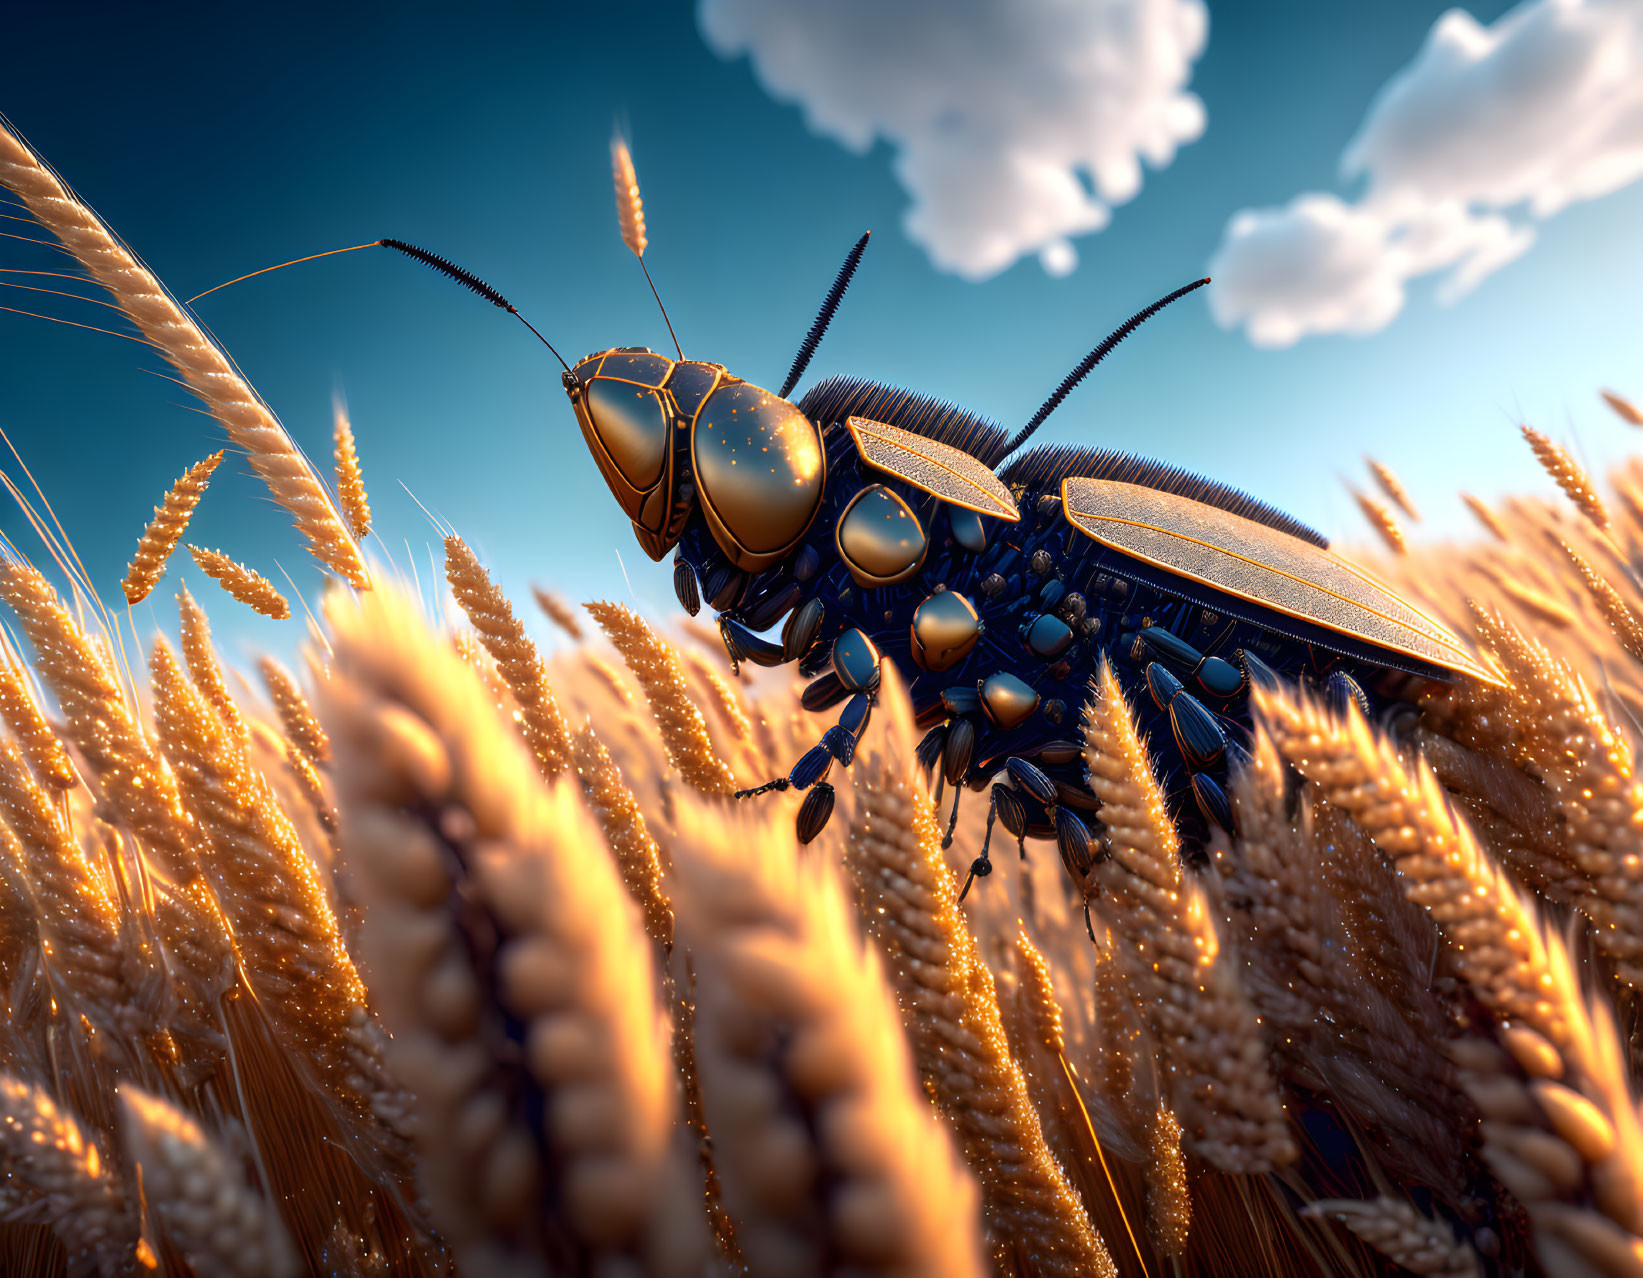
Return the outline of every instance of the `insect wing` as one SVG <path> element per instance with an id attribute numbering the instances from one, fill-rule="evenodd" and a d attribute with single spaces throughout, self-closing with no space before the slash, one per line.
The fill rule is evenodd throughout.
<path id="1" fill-rule="evenodd" d="M 953 505 L 1012 522 L 1019 520 L 1019 514 L 1009 492 L 987 466 L 966 452 L 907 430 L 865 418 L 851 416 L 846 422 L 864 462 Z"/>
<path id="2" fill-rule="evenodd" d="M 1342 556 L 1253 521 L 1180 496 L 1117 481 L 1070 477 L 1062 483 L 1063 510 L 1070 523 L 1099 543 L 1175 575 L 1389 651 L 1491 683 L 1500 682 L 1442 624 L 1411 606 L 1385 585 Z"/>

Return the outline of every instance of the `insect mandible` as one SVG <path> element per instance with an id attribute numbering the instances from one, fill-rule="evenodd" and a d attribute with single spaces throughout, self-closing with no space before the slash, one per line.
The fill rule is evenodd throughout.
<path id="1" fill-rule="evenodd" d="M 792 770 L 737 796 L 802 790 L 796 825 L 801 842 L 817 837 L 834 810 L 833 768 L 848 769 L 871 716 L 886 660 L 899 670 L 924 728 L 918 759 L 952 795 L 945 842 L 951 843 L 964 790 L 988 791 L 987 831 L 963 889 L 988 874 L 995 823 L 1015 839 L 1053 838 L 1067 872 L 1081 888 L 1105 850 L 1099 804 L 1089 787 L 1078 728 L 1099 662 L 1110 662 L 1150 743 L 1154 767 L 1188 848 L 1201 847 L 1213 827 L 1234 827 L 1226 782 L 1248 750 L 1251 682 L 1283 678 L 1312 684 L 1338 703 L 1395 703 L 1427 680 L 1495 679 L 1449 630 L 1343 556 L 1303 523 L 1233 488 L 1180 469 L 1108 448 L 1025 444 L 1076 384 L 1138 324 L 1209 281 L 1197 280 L 1141 310 L 1097 345 L 1015 435 L 955 405 L 859 378 L 831 377 L 790 400 L 862 257 L 866 235 L 852 248 L 779 391 L 771 393 L 714 364 L 632 346 L 608 347 L 564 367 L 563 384 L 591 456 L 652 561 L 672 553 L 675 595 L 690 615 L 709 605 L 732 663 L 798 666 L 809 711 L 843 710 Z M 618 143 L 615 168 L 623 238 L 642 262 L 646 239 L 631 160 Z M 436 268 L 517 317 L 503 295 L 447 260 L 398 241 L 380 241 Z"/>

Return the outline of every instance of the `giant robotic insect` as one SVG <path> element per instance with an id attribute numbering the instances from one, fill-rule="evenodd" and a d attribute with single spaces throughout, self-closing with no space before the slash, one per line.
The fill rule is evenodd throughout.
<path id="1" fill-rule="evenodd" d="M 1201 845 L 1211 826 L 1232 827 L 1226 780 L 1246 751 L 1251 683 L 1280 677 L 1315 684 L 1336 701 L 1396 698 L 1414 680 L 1494 679 L 1444 626 L 1403 600 L 1297 520 L 1228 486 L 1158 462 L 1101 447 L 1025 444 L 1084 376 L 1139 324 L 1208 281 L 1192 282 L 1138 312 L 1097 345 L 1015 435 L 958 406 L 858 378 L 833 377 L 790 400 L 868 244 L 866 235 L 852 248 L 779 391 L 771 393 L 716 364 L 625 345 L 600 350 L 570 365 L 537 333 L 564 367 L 563 385 L 593 460 L 653 561 L 672 553 L 675 594 L 688 613 L 713 608 L 731 662 L 796 667 L 810 679 L 802 703 L 813 712 L 843 705 L 836 722 L 788 772 L 738 796 L 799 790 L 798 837 L 813 840 L 834 809 L 833 768 L 848 769 L 870 718 L 885 661 L 895 663 L 927 733 L 918 756 L 952 792 L 949 843 L 964 790 L 988 792 L 987 833 L 964 888 L 988 874 L 995 823 L 1016 839 L 1053 838 L 1067 872 L 1082 885 L 1103 849 L 1099 804 L 1088 787 L 1078 729 L 1099 662 L 1111 662 L 1152 744 L 1155 769 L 1189 846 Z M 623 237 L 642 264 L 647 241 L 631 161 L 619 144 L 615 166 Z M 399 240 L 378 242 L 424 262 L 518 317 L 504 296 L 455 264 Z"/>

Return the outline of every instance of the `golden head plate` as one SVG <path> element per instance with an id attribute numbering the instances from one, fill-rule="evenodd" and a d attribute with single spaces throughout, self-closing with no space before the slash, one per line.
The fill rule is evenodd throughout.
<path id="1" fill-rule="evenodd" d="M 987 516 L 1015 522 L 1020 518 L 1010 493 L 988 467 L 966 452 L 907 430 L 861 417 L 849 417 L 846 423 L 864 462 L 945 501 Z"/>
<path id="2" fill-rule="evenodd" d="M 1177 495 L 1117 481 L 1070 477 L 1062 482 L 1063 509 L 1070 523 L 1098 542 L 1175 575 L 1386 650 L 1490 683 L 1500 679 L 1465 649 L 1454 634 L 1343 556 L 1256 522 Z"/>

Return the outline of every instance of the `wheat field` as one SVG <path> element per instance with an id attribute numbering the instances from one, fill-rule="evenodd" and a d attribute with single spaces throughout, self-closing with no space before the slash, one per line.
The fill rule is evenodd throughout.
<path id="1" fill-rule="evenodd" d="M 824 731 L 786 673 L 735 674 L 706 626 L 536 593 L 568 642 L 550 656 L 460 536 L 445 539 L 446 600 L 432 607 L 359 549 L 370 523 L 360 462 L 339 409 L 337 500 L 238 373 L 216 374 L 205 336 L 21 143 L 0 128 L 0 174 L 179 370 L 203 369 L 201 397 L 263 473 L 335 580 L 297 672 L 270 658 L 241 673 L 218 661 L 203 603 L 179 593 L 180 641 L 131 650 L 65 544 L 21 495 L 54 572 L 11 552 L 0 561 L 0 601 L 10 613 L 0 672 L 0 1273 L 26 1275 L 852 1275 L 1643 1275 L 1643 1133 L 1635 1090 L 1643 1060 L 1643 787 L 1634 772 L 1643 696 L 1643 459 L 1597 483 L 1545 435 L 1524 433 L 1569 501 L 1470 502 L 1484 537 L 1435 547 L 1404 536 L 1416 513 L 1390 469 L 1371 463 L 1391 507 L 1359 494 L 1389 550 L 1375 569 L 1470 639 L 1501 673 L 1501 685 L 1420 685 L 1372 721 L 1290 685 L 1259 688 L 1251 758 L 1231 787 L 1237 831 L 1186 857 L 1117 677 L 1098 670 L 1081 739 L 1110 857 L 1077 889 L 1042 844 L 958 901 L 985 815 L 972 803 L 945 853 L 907 696 L 892 670 L 829 829 L 801 848 L 790 795 L 738 803 L 730 793 L 785 771 Z M 159 506 L 131 580 L 153 590 L 200 494 Z M 219 608 L 285 605 L 255 570 L 221 556 Z"/>

